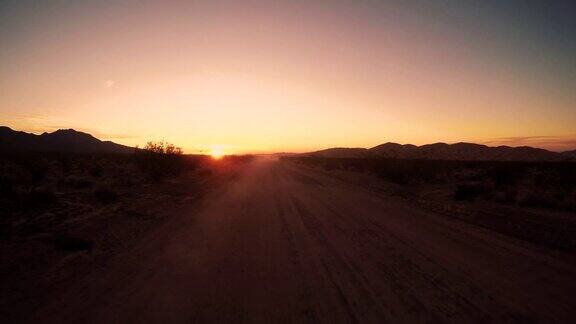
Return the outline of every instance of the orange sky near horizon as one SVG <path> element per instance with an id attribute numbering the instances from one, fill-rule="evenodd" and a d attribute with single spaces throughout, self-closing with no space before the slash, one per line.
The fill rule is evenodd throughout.
<path id="1" fill-rule="evenodd" d="M 453 9 L 458 22 L 467 21 L 463 26 L 456 26 L 448 18 L 440 19 L 419 7 L 404 6 L 393 0 L 388 4 L 357 4 L 348 1 L 314 2 L 153 1 L 85 2 L 72 3 L 57 1 L 50 4 L 4 4 L 0 16 L 0 44 L 0 123 L 15 129 L 39 133 L 60 128 L 72 128 L 88 132 L 99 138 L 129 145 L 142 145 L 149 140 L 165 140 L 183 147 L 187 153 L 204 152 L 217 145 L 227 153 L 300 152 L 337 146 L 368 147 L 390 141 L 417 144 L 466 141 L 499 145 L 531 145 L 557 150 L 576 149 L 576 93 L 571 75 L 574 65 L 546 43 L 538 48 L 522 26 L 511 25 L 497 30 L 484 29 L 467 20 L 468 8 Z"/>

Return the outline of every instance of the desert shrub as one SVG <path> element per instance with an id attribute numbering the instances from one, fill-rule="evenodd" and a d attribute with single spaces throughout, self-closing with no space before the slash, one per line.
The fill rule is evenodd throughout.
<path id="1" fill-rule="evenodd" d="M 487 176 L 493 180 L 497 185 L 515 185 L 526 175 L 527 171 L 525 165 L 520 165 L 518 166 L 507 163 L 496 163 L 492 166 L 488 167 L 487 172 Z"/>
<path id="2" fill-rule="evenodd" d="M 353 163 L 349 161 L 343 164 L 343 169 L 349 171 L 365 172 L 365 165 L 361 163 Z"/>
<path id="3" fill-rule="evenodd" d="M 7 209 L 15 206 L 18 198 L 18 194 L 16 190 L 14 182 L 8 178 L 4 178 L 0 176 L 0 209 Z"/>
<path id="4" fill-rule="evenodd" d="M 93 183 L 89 180 L 84 178 L 78 178 L 80 179 L 76 179 L 74 183 L 74 187 L 78 189 L 84 189 L 92 187 Z"/>
<path id="5" fill-rule="evenodd" d="M 9 198 L 14 196 L 15 192 L 15 186 L 14 182 L 10 179 L 8 178 L 4 178 L 0 176 L 0 197 L 4 197 Z"/>
<path id="6" fill-rule="evenodd" d="M 24 160 L 22 166 L 29 172 L 30 176 L 30 180 L 34 183 L 39 183 L 45 180 L 47 176 L 49 169 L 47 163 L 43 160 Z"/>
<path id="7" fill-rule="evenodd" d="M 468 183 L 464 184 L 461 184 L 457 186 L 455 190 L 453 195 L 453 199 L 459 201 L 471 201 L 488 192 L 488 191 L 485 185 L 476 183 Z"/>
<path id="8" fill-rule="evenodd" d="M 391 182 L 404 185 L 409 183 L 411 175 L 407 171 L 406 169 L 398 168 L 380 168 L 376 170 L 376 173 L 379 177 Z"/>
<path id="9" fill-rule="evenodd" d="M 64 234 L 60 234 L 53 237 L 49 241 L 56 249 L 64 251 L 71 252 L 87 251 L 92 250 L 93 246 L 93 242 L 82 238 L 77 237 Z"/>
<path id="10" fill-rule="evenodd" d="M 517 195 L 517 191 L 516 188 L 504 188 L 506 189 L 499 190 L 493 193 L 492 200 L 499 203 L 506 204 L 513 204 L 516 200 Z"/>
<path id="11" fill-rule="evenodd" d="M 565 209 L 571 211 L 576 212 L 576 192 L 572 192 L 574 193 L 569 194 L 565 200 L 564 201 L 564 205 Z"/>
<path id="12" fill-rule="evenodd" d="M 415 164 L 410 161 L 388 160 L 378 160 L 373 162 L 371 169 L 377 176 L 385 180 L 398 184 L 405 185 L 417 180 L 418 176 L 418 168 Z"/>
<path id="13" fill-rule="evenodd" d="M 431 183 L 442 185 L 454 189 L 451 193 L 454 200 L 469 201 L 476 199 L 482 199 L 505 204 L 513 204 L 517 203 L 522 206 L 529 206 L 568 210 L 574 210 L 576 205 L 576 164 L 572 162 L 537 162 L 515 161 L 468 161 L 446 160 L 412 160 L 369 158 L 327 158 L 310 156 L 306 157 L 282 157 L 281 160 L 294 161 L 313 167 L 318 167 L 328 170 L 335 169 L 358 170 L 364 170 L 390 182 L 407 186 Z"/>
<path id="14" fill-rule="evenodd" d="M 113 203 L 118 201 L 118 197 L 117 193 L 113 190 L 108 188 L 97 188 L 94 192 L 95 197 L 97 201 L 104 204 L 108 204 Z"/>
<path id="15" fill-rule="evenodd" d="M 59 156 L 57 159 L 58 163 L 63 174 L 68 174 L 71 172 L 72 168 L 72 162 L 70 157 L 68 156 Z"/>
<path id="16" fill-rule="evenodd" d="M 102 176 L 103 170 L 103 169 L 100 165 L 96 165 L 89 168 L 89 174 L 93 177 L 97 178 Z"/>
<path id="17" fill-rule="evenodd" d="M 331 162 L 333 161 L 329 161 L 322 164 L 323 169 L 327 171 L 332 171 L 338 169 L 338 164 L 336 163 Z"/>
<path id="18" fill-rule="evenodd" d="M 68 177 L 61 179 L 60 179 L 58 183 L 65 186 L 77 189 L 84 189 L 89 188 L 93 186 L 93 182 L 90 180 L 86 178 L 80 177 L 68 176 Z"/>
<path id="19" fill-rule="evenodd" d="M 560 202 L 556 199 L 548 192 L 544 192 L 537 190 L 532 191 L 524 192 L 519 195 L 518 202 L 521 206 L 531 207 L 550 208 L 554 208 L 559 206 Z"/>
<path id="20" fill-rule="evenodd" d="M 49 168 L 49 163 L 47 159 L 42 155 L 30 153 L 13 153 L 15 154 L 6 157 L 14 164 L 16 165 L 26 172 L 27 174 L 26 178 L 31 181 L 35 183 L 39 183 L 45 180 L 48 174 Z"/>
<path id="21" fill-rule="evenodd" d="M 48 188 L 35 188 L 24 194 L 23 199 L 24 206 L 28 208 L 39 208 L 49 206 L 57 202 L 57 198 L 53 190 Z"/>
<path id="22" fill-rule="evenodd" d="M 169 176 L 173 176 L 182 172 L 185 167 L 185 158 L 183 155 L 181 148 L 175 146 L 164 142 L 148 142 L 144 148 L 136 151 L 134 155 L 136 163 L 145 175 L 150 179 L 154 181 L 158 181 Z"/>
<path id="23" fill-rule="evenodd" d="M 21 182 L 23 177 L 23 172 L 21 169 L 7 163 L 1 163 L 4 162 L 0 160 L 0 194 L 5 193 L 12 192 L 15 187 Z"/>

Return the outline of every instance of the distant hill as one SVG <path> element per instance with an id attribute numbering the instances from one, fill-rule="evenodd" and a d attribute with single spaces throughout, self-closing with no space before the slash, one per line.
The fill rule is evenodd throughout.
<path id="1" fill-rule="evenodd" d="M 371 157 L 401 159 L 419 159 L 442 160 L 465 160 L 514 161 L 563 161 L 576 158 L 576 151 L 560 153 L 550 151 L 543 149 L 524 146 L 520 147 L 512 147 L 506 146 L 490 147 L 485 145 L 470 143 L 458 143 L 454 144 L 438 143 L 419 146 L 408 144 L 403 145 L 389 142 L 368 149 L 364 148 L 333 148 L 302 154 L 305 156 L 310 156 L 340 158 L 352 158 Z"/>
<path id="2" fill-rule="evenodd" d="M 108 141 L 102 141 L 89 134 L 69 129 L 61 129 L 51 133 L 45 133 L 38 135 L 12 130 L 10 127 L 0 126 L 0 151 L 28 151 L 51 152 L 97 153 L 130 153 L 134 151 L 134 148 L 129 147 Z"/>
<path id="3" fill-rule="evenodd" d="M 310 153 L 305 153 L 306 155 L 311 154 L 315 156 L 322 157 L 327 157 L 332 158 L 343 157 L 354 158 L 369 157 L 370 153 L 367 149 L 363 148 L 332 148 L 318 151 Z"/>
<path id="4" fill-rule="evenodd" d="M 398 159 L 407 158 L 411 158 L 415 154 L 418 149 L 418 147 L 414 145 L 409 144 L 403 145 L 395 143 L 388 142 L 388 143 L 383 144 L 373 147 L 366 151 L 372 155 L 381 156 L 385 156 L 391 158 L 400 158 Z"/>
<path id="5" fill-rule="evenodd" d="M 576 150 L 572 150 L 570 151 L 566 151 L 562 152 L 563 155 L 575 160 L 576 160 Z"/>

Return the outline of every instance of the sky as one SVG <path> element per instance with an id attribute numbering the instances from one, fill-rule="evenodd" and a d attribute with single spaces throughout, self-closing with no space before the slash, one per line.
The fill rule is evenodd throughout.
<path id="1" fill-rule="evenodd" d="M 420 144 L 463 141 L 499 145 L 530 145 L 556 150 L 576 149 L 576 1 L 497 0 L 311 1 L 128 1 L 0 0 L 0 124 L 34 133 L 72 128 L 90 133 L 99 138 L 129 145 L 142 145 L 151 140 L 164 140 L 180 146 L 188 153 L 204 152 L 216 146 L 228 153 L 252 153 L 287 151 L 300 152 L 337 146 L 368 147 L 387 142 Z"/>

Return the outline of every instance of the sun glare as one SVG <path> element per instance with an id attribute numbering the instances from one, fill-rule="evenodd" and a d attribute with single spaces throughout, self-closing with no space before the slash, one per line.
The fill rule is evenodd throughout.
<path id="1" fill-rule="evenodd" d="M 224 152 L 223 148 L 219 146 L 215 146 L 211 148 L 210 152 L 210 156 L 214 159 L 219 159 L 223 157 L 225 155 Z"/>

